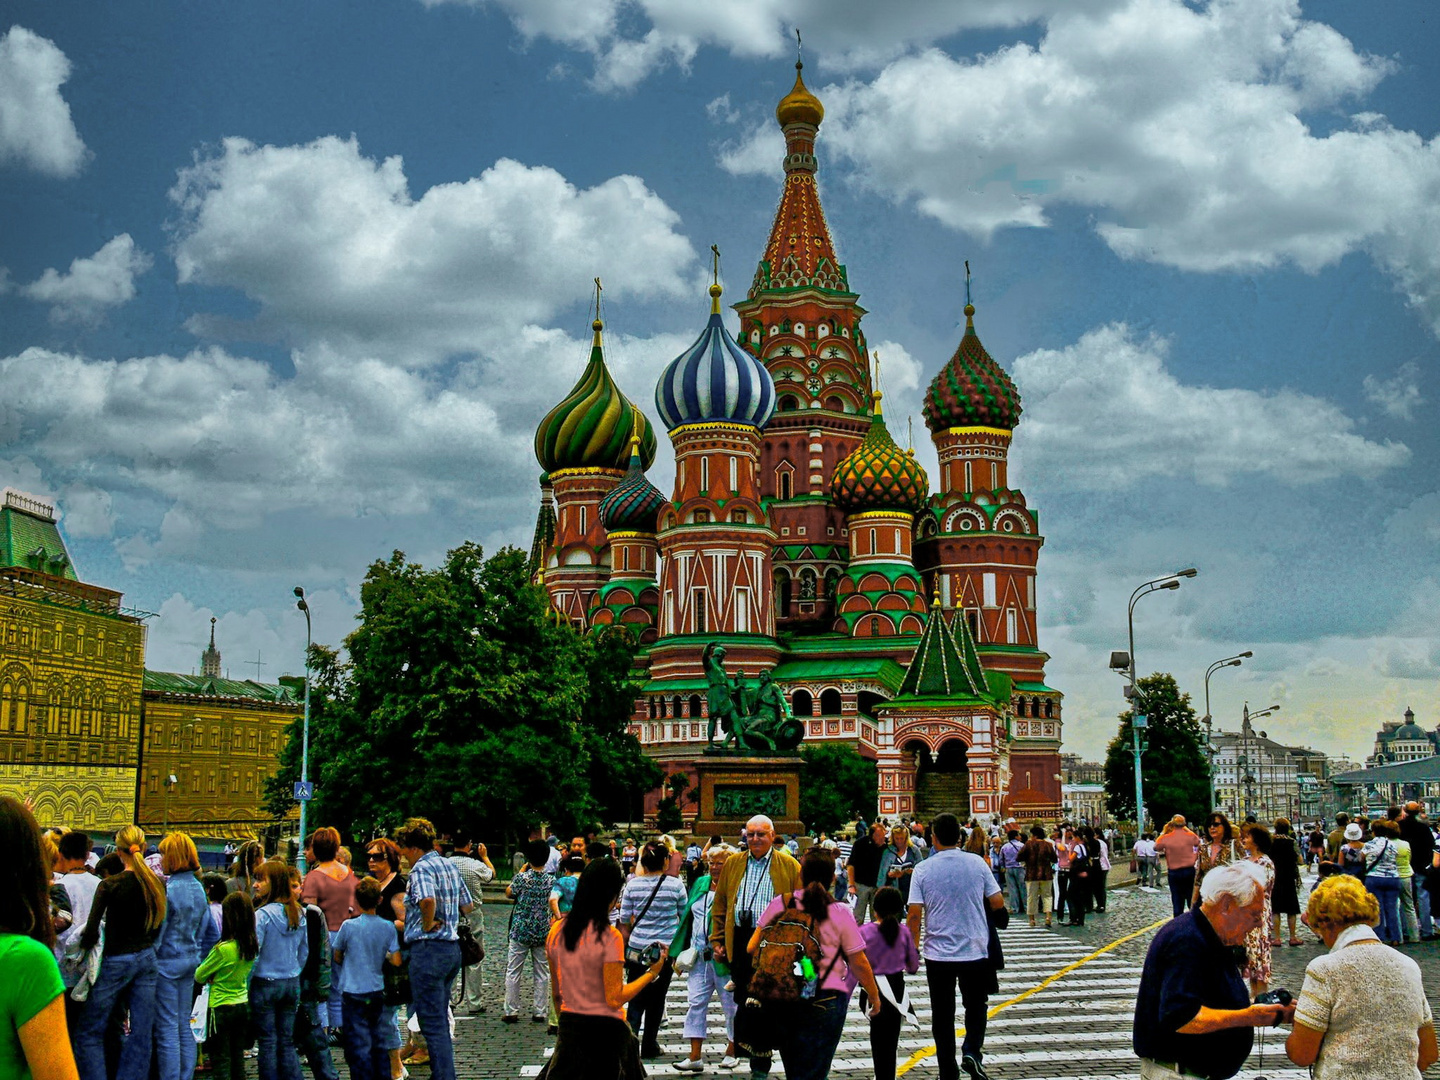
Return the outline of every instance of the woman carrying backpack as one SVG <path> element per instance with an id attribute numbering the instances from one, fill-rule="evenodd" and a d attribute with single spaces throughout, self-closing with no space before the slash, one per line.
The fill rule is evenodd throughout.
<path id="1" fill-rule="evenodd" d="M 783 1010 L 785 1022 L 772 1029 L 788 1080 L 822 1080 L 827 1077 L 841 1034 L 855 980 L 866 990 L 871 1019 L 881 1014 L 883 999 L 865 951 L 865 942 L 847 904 L 835 902 L 828 889 L 834 878 L 834 853 L 826 849 L 809 848 L 801 862 L 802 889 L 788 896 L 777 896 L 765 909 L 747 948 L 756 966 L 748 987 L 748 999 L 762 1002 L 761 1008 Z M 792 974 L 796 962 L 802 965 L 802 976 Z"/>

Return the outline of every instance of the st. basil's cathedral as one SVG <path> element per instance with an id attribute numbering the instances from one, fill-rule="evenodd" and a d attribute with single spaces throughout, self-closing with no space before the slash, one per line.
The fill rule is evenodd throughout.
<path id="1" fill-rule="evenodd" d="M 836 254 L 817 190 L 815 142 L 825 109 L 805 87 L 798 63 L 796 84 L 775 110 L 786 141 L 783 189 L 769 239 L 746 297 L 734 306 L 740 333 L 733 337 L 722 319 L 719 284 L 712 285 L 709 321 L 694 344 L 666 367 L 655 389 L 655 409 L 673 445 L 677 473 L 670 499 L 645 478 L 658 446 L 651 420 L 619 389 L 607 367 L 598 317 L 588 364 L 578 384 L 540 422 L 534 445 L 544 473 L 531 567 L 559 614 L 581 628 L 621 623 L 638 634 L 647 677 L 630 729 L 667 772 L 690 771 L 708 742 L 702 647 L 723 643 L 727 672 L 753 678 L 768 670 L 812 743 L 845 740 L 878 764 L 877 812 L 888 817 L 954 812 L 1051 820 L 1060 814 L 1061 694 L 1047 685 L 1037 635 L 1035 574 L 1041 544 L 1037 515 L 1007 480 L 1007 455 L 1022 403 L 1009 376 L 981 345 L 968 302 L 963 337 L 924 395 L 924 418 L 939 455 L 939 488 L 887 429 L 861 323 L 865 313 Z"/>

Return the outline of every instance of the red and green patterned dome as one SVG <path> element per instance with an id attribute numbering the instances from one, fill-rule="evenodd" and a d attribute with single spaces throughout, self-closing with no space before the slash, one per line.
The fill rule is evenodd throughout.
<path id="1" fill-rule="evenodd" d="M 954 355 L 935 377 L 925 396 L 923 407 L 927 426 L 934 434 L 955 427 L 990 427 L 1011 430 L 1018 423 L 1022 410 L 1019 394 L 1009 375 L 986 351 L 975 332 L 973 322 L 974 306 L 966 304 L 966 330 Z"/>
<path id="2" fill-rule="evenodd" d="M 594 336 L 590 360 L 581 378 L 565 398 L 546 415 L 536 432 L 535 449 L 537 459 L 546 472 L 582 468 L 625 468 L 629 455 L 629 441 L 633 431 L 639 434 L 642 463 L 647 468 L 653 463 L 656 451 L 656 437 L 650 422 L 619 389 L 605 364 L 601 338 L 602 322 L 593 322 Z"/>
<path id="3" fill-rule="evenodd" d="M 858 447 L 838 463 L 831 482 L 831 493 L 837 504 L 849 513 L 877 510 L 901 510 L 913 513 L 919 510 L 928 497 L 928 476 L 912 455 L 900 449 L 888 432 L 879 404 L 881 394 L 876 392 L 875 410 L 869 431 Z"/>
<path id="4" fill-rule="evenodd" d="M 602 522 L 607 532 L 624 531 L 655 532 L 659 513 L 666 501 L 665 497 L 645 476 L 638 438 L 632 438 L 628 471 L 625 479 L 600 501 L 599 508 Z"/>

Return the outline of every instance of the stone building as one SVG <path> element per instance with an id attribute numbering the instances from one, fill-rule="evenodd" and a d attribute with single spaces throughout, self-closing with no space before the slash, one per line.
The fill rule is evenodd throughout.
<path id="1" fill-rule="evenodd" d="M 703 646 L 723 644 L 729 674 L 768 672 L 812 741 L 844 741 L 878 763 L 877 812 L 887 815 L 971 814 L 1053 818 L 1060 812 L 1061 693 L 1047 685 L 1037 633 L 1035 573 L 1042 540 L 1036 513 L 1008 479 L 1008 450 L 1022 410 L 1011 378 L 981 345 L 971 304 L 955 354 L 937 366 L 923 409 L 941 463 L 936 491 L 915 457 L 889 434 L 862 322 L 865 311 L 836 252 L 817 186 L 816 139 L 825 111 L 797 73 L 796 84 L 775 110 L 786 144 L 779 206 L 732 336 L 722 314 L 718 273 L 707 322 L 694 344 L 664 369 L 655 391 L 656 409 L 674 448 L 677 478 L 668 499 L 644 478 L 657 446 L 654 428 L 606 368 L 600 321 L 581 380 L 539 424 L 534 449 L 544 471 L 531 567 L 558 612 L 579 627 L 625 624 L 639 636 L 647 678 L 630 728 L 668 772 L 690 772 L 707 739 Z"/>

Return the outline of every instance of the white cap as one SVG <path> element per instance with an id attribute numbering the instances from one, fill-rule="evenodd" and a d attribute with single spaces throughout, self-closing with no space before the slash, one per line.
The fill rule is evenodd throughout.
<path id="1" fill-rule="evenodd" d="M 1360 840 L 1363 836 L 1363 831 L 1361 827 L 1358 823 L 1352 823 L 1346 826 L 1344 836 L 1346 841 Z"/>

